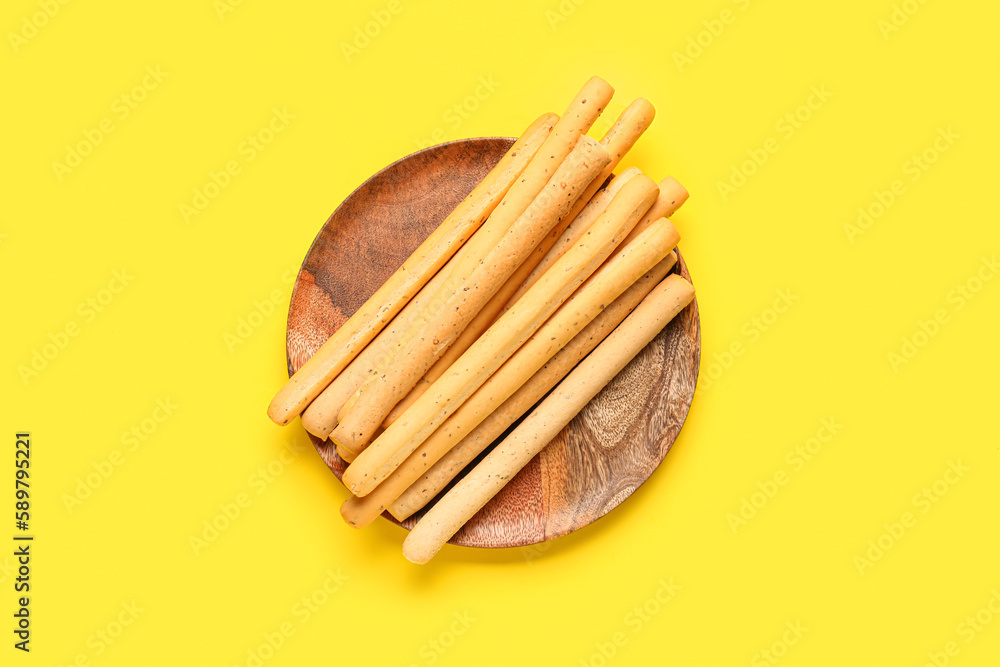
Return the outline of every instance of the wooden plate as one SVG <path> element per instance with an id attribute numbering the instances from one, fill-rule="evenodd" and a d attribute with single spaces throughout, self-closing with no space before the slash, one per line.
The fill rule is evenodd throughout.
<path id="1" fill-rule="evenodd" d="M 455 544 L 480 547 L 521 546 L 552 539 L 587 525 L 616 507 L 650 476 L 669 450 L 686 418 L 694 392 L 700 360 L 700 326 L 696 301 L 673 320 L 536 458 L 450 541 Z M 287 334 L 288 371 L 292 374 L 402 263 L 420 243 L 499 161 L 515 139 L 493 137 L 462 140 L 435 146 L 410 155 L 376 173 L 341 204 L 319 232 L 303 262 L 291 300 Z M 346 466 L 331 444 L 310 436 L 317 450 L 339 480 Z M 682 256 L 674 271 L 691 280 Z M 410 529 L 422 512 L 401 523 Z"/>

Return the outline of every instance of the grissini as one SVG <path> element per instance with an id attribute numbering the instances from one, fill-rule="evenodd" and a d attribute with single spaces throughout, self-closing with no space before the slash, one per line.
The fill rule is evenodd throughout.
<path id="1" fill-rule="evenodd" d="M 428 443 L 424 443 L 392 476 L 398 475 L 404 468 L 425 472 L 391 503 L 387 509 L 397 520 L 403 520 L 422 508 L 435 497 L 470 463 L 540 400 L 612 331 L 670 271 L 676 262 L 676 254 L 672 253 L 643 276 L 604 310 L 510 397 L 428 469 L 422 466 L 417 458 Z"/>
<path id="2" fill-rule="evenodd" d="M 600 171 L 610 158 L 604 148 L 588 136 L 580 134 L 576 145 L 510 226 L 500 225 L 505 231 L 491 249 L 485 247 L 482 252 L 469 252 L 454 269 L 396 349 L 391 371 L 372 376 L 362 386 L 341 412 L 338 425 L 330 435 L 334 442 L 358 453 L 365 447 L 392 407 L 405 396 L 461 332 L 557 220 L 564 216 L 596 173 Z M 545 173 L 535 174 L 532 166 L 539 163 L 537 159 L 525 171 L 517 185 L 528 183 L 536 176 L 544 177 Z M 549 157 L 548 148 L 543 145 L 540 156 Z M 502 204 L 493 215 L 506 210 Z M 492 227 L 496 219 L 492 218 L 486 225 Z M 478 245 L 479 239 L 475 238 L 469 243 Z M 558 122 L 550 138 L 559 130 Z"/>
<path id="3" fill-rule="evenodd" d="M 285 425 L 301 412 L 355 357 L 454 254 L 470 235 L 487 219 L 519 178 L 551 134 L 554 116 L 546 113 L 532 124 L 491 171 L 387 281 L 360 307 L 280 389 L 269 404 L 268 416 L 278 424 Z"/>
<path id="4" fill-rule="evenodd" d="M 674 178 L 668 177 L 659 182 L 660 193 L 656 201 L 644 217 L 636 226 L 621 247 L 625 246 L 655 221 L 661 218 L 672 216 L 688 198 L 687 190 Z M 559 240 L 542 259 L 513 295 L 503 309 L 511 307 L 538 279 L 546 270 L 566 252 L 585 230 L 571 225 Z"/>
<path id="5" fill-rule="evenodd" d="M 629 180 L 580 242 L 560 259 L 517 304 L 489 328 L 443 376 L 346 469 L 342 480 L 355 495 L 364 496 L 379 484 L 514 353 L 544 322 L 608 257 L 655 201 L 659 189 L 650 178 L 642 175 Z"/>
<path id="6" fill-rule="evenodd" d="M 481 310 L 453 345 L 457 349 L 455 353 L 445 352 L 451 357 L 436 372 L 447 369 L 496 319 L 511 302 L 511 298 L 554 244 L 559 240 L 569 225 L 581 215 L 624 156 L 648 128 L 655 117 L 655 108 L 645 98 L 639 98 L 629 105 L 601 140 L 611 156 L 611 162 L 592 182 L 568 215 L 555 226 Z M 390 411 L 383 423 L 386 428 L 415 400 L 415 396 L 397 409 Z M 627 170 L 619 176 L 626 176 Z M 430 385 L 433 380 L 425 384 Z"/>
<path id="7" fill-rule="evenodd" d="M 610 304 L 639 279 L 669 254 L 680 238 L 676 228 L 665 218 L 650 227 L 625 249 L 590 276 L 555 313 L 392 473 L 364 498 L 352 496 L 346 500 L 341 509 L 342 516 L 348 524 L 359 528 L 369 524 L 422 474 L 483 421 L 526 382 Z"/>
<path id="8" fill-rule="evenodd" d="M 488 308 L 492 304 L 500 304 L 495 298 L 491 300 L 449 348 L 434 364 L 404 399 L 395 406 L 383 422 L 383 426 L 387 427 L 438 379 L 475 341 L 492 323 L 499 312 Z M 572 229 L 572 243 L 597 219 L 620 189 L 633 177 L 642 173 L 638 168 L 631 167 L 613 178 L 605 188 L 599 191 L 572 221 L 557 243 L 562 243 Z"/>
<path id="9" fill-rule="evenodd" d="M 611 334 L 559 384 L 557 388 L 532 411 L 519 426 L 433 506 L 409 533 L 403 544 L 403 555 L 412 562 L 420 564 L 428 562 L 454 534 L 492 498 L 606 386 L 694 297 L 694 288 L 680 276 L 671 275 L 655 288 L 615 331 Z"/>

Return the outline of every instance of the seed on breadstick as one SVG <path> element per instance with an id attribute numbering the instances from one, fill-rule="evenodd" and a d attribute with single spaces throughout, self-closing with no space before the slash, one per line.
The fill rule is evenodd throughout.
<path id="1" fill-rule="evenodd" d="M 488 309 L 491 304 L 501 305 L 494 297 L 441 357 L 435 363 L 407 396 L 395 406 L 383 422 L 383 426 L 387 427 L 438 379 L 485 331 L 499 313 Z M 575 218 L 559 238 L 557 243 L 572 245 L 606 208 L 608 204 L 622 187 L 633 177 L 642 173 L 638 168 L 631 167 L 614 177 L 606 187 L 597 193 Z"/>
<path id="2" fill-rule="evenodd" d="M 348 467 L 343 476 L 344 482 L 356 496 L 366 495 L 386 477 L 511 356 L 543 323 L 608 257 L 650 207 L 658 194 L 658 188 L 649 177 L 640 174 L 626 184 L 580 242 L 545 274 L 528 294 L 487 330 L 446 373 Z"/>
<path id="3" fill-rule="evenodd" d="M 522 174 L 551 134 L 555 118 L 554 114 L 544 114 L 532 124 L 490 172 L 386 282 L 294 373 L 272 399 L 268 409 L 268 416 L 278 424 L 285 425 L 303 411 L 320 393 L 382 329 L 455 253 L 464 242 L 491 214 Z"/>
<path id="4" fill-rule="evenodd" d="M 557 388 L 530 413 L 521 424 L 426 513 L 405 539 L 402 552 L 409 561 L 420 564 L 428 562 L 456 532 L 492 498 L 582 410 L 586 404 L 620 372 L 694 297 L 694 288 L 680 276 L 673 275 L 668 277 L 585 359 L 559 384 Z"/>
<path id="5" fill-rule="evenodd" d="M 399 474 L 403 469 L 412 467 L 419 471 L 427 470 L 388 506 L 388 512 L 398 520 L 403 520 L 421 509 L 441 492 L 459 473 L 533 406 L 606 337 L 670 271 L 676 262 L 676 254 L 671 253 L 614 301 L 501 405 L 428 469 L 419 465 L 419 457 L 431 439 L 421 445 L 393 475 Z M 378 492 L 388 479 L 366 498 Z"/>
<path id="6" fill-rule="evenodd" d="M 341 507 L 341 514 L 350 525 L 361 528 L 372 521 L 428 469 L 512 395 L 611 303 L 669 254 L 680 238 L 676 228 L 665 218 L 649 228 L 630 245 L 590 276 L 554 314 L 391 474 L 363 498 L 350 497 Z"/>
<path id="7" fill-rule="evenodd" d="M 342 459 L 349 464 L 355 460 L 357 453 L 342 447 L 343 446 L 336 445 L 336 450 L 341 459 Z M 379 434 L 382 432 L 381 430 L 376 433 Z"/>
<path id="8" fill-rule="evenodd" d="M 524 211 L 490 249 L 468 254 L 457 266 L 396 349 L 391 371 L 372 376 L 359 390 L 340 417 L 340 422 L 331 435 L 335 442 L 357 452 L 363 450 L 392 407 L 405 396 L 475 316 L 496 290 L 558 219 L 564 216 L 587 184 L 609 159 L 603 147 L 585 135 L 581 135 L 576 146 Z"/>

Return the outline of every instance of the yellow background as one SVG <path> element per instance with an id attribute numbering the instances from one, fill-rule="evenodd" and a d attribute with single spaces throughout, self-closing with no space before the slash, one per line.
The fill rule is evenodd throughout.
<path id="1" fill-rule="evenodd" d="M 3 541 L 11 545 L 14 432 L 32 432 L 32 652 L 13 650 L 12 545 L 0 556 L 3 664 L 226 665 L 267 664 L 922 665 L 932 658 L 961 666 L 997 664 L 1000 632 L 997 531 L 999 450 L 996 425 L 1000 280 L 983 280 L 1000 245 L 996 208 L 1000 10 L 990 3 L 857 1 L 816 4 L 782 0 L 616 3 L 605 1 L 418 2 L 300 3 L 160 3 L 12 0 L 0 11 L 4 142 L 0 228 L 0 273 L 3 283 Z M 327 215 L 366 177 L 429 140 L 516 134 L 542 111 L 560 111 L 592 73 L 608 79 L 618 92 L 598 135 L 629 100 L 645 95 L 658 108 L 658 119 L 625 163 L 682 180 L 693 196 L 675 219 L 700 297 L 703 331 L 702 387 L 675 448 L 653 478 L 609 517 L 542 550 L 477 551 L 448 547 L 427 567 L 411 566 L 399 553 L 403 531 L 385 521 L 355 533 L 336 514 L 346 493 L 311 450 L 298 423 L 282 430 L 265 417 L 265 406 L 284 378 L 284 330 L 292 276 Z M 240 169 L 197 216 L 180 212 L 231 160 Z M 103 123 L 113 129 L 68 173 L 53 166 Z M 861 207 L 871 209 L 898 178 L 896 200 L 859 235 L 849 233 Z M 293 116 L 252 159 L 244 141 L 268 127 L 275 109 Z M 799 466 L 795 449 L 822 435 L 817 454 Z M 225 527 L 204 546 L 191 546 L 209 521 Z M 935 159 L 915 182 L 912 159 L 925 152 Z M 747 177 L 735 192 L 719 192 L 736 169 Z M 49 353 L 37 375 L 21 376 L 36 354 Z M 951 128 L 952 140 L 935 156 L 934 139 Z M 761 166 L 744 162 L 767 145 L 772 150 Z M 771 311 L 780 293 L 793 295 L 792 306 Z M 904 338 L 920 346 L 902 364 Z M 813 86 L 830 94 L 807 108 Z M 805 118 L 791 133 L 783 117 Z"/>

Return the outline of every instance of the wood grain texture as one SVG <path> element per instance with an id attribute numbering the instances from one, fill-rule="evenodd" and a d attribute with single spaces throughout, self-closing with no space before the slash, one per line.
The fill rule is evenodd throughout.
<path id="1" fill-rule="evenodd" d="M 674 442 L 688 412 L 694 392 L 700 360 L 700 326 L 696 299 L 655 338 L 580 414 L 450 541 L 455 544 L 480 547 L 521 546 L 549 540 L 577 529 L 607 514 L 636 490 L 655 470 Z M 287 327 L 287 353 L 289 376 L 300 367 L 396 269 L 492 168 L 514 142 L 512 138 L 493 137 L 462 140 L 431 147 L 404 158 L 371 177 L 342 203 L 317 235 L 303 263 L 292 296 Z M 310 436 L 319 454 L 339 480 L 347 466 L 331 444 Z M 674 271 L 692 280 L 680 251 Z M 401 523 L 408 529 L 422 516 L 421 512 Z"/>

